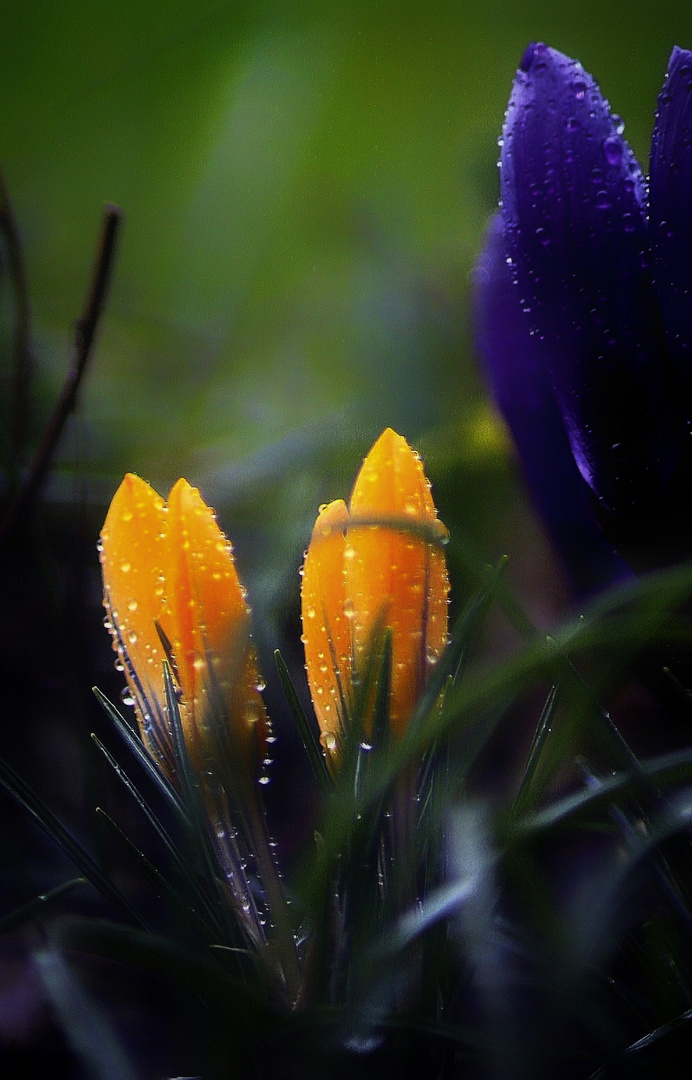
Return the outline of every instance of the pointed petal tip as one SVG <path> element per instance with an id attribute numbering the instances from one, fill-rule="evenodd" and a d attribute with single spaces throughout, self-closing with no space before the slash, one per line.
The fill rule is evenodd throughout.
<path id="1" fill-rule="evenodd" d="M 684 67 L 685 64 L 690 65 L 690 71 L 692 71 L 692 51 L 682 48 L 678 46 L 674 46 L 670 56 L 667 69 L 669 74 L 678 69 Z"/>
<path id="2" fill-rule="evenodd" d="M 148 483 L 134 473 L 127 473 L 116 490 L 112 498 L 101 532 L 101 536 L 104 540 L 113 526 L 121 527 L 126 523 L 132 522 L 134 516 L 139 517 L 149 506 L 158 511 L 165 501 L 159 495 Z"/>
<path id="3" fill-rule="evenodd" d="M 377 450 L 386 449 L 390 449 L 398 444 L 405 443 L 407 441 L 390 427 L 387 427 L 381 434 L 375 442 L 368 455 L 368 456 Z"/>
<path id="4" fill-rule="evenodd" d="M 313 536 L 327 536 L 334 532 L 347 526 L 349 519 L 349 514 L 347 506 L 343 499 L 338 499 L 321 507 L 313 529 Z"/>
<path id="5" fill-rule="evenodd" d="M 537 57 L 539 57 L 546 52 L 547 46 L 542 42 L 531 42 L 526 48 L 521 58 L 519 65 L 519 70 L 528 73 Z"/>
<path id="6" fill-rule="evenodd" d="M 197 501 L 203 502 L 198 488 L 192 486 L 185 478 L 181 477 L 176 482 L 171 489 L 167 500 L 169 505 L 174 504 L 184 506 Z"/>

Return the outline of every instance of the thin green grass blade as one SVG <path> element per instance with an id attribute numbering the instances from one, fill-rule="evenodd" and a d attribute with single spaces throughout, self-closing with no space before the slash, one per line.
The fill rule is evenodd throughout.
<path id="1" fill-rule="evenodd" d="M 98 748 L 104 755 L 118 778 L 135 800 L 164 845 L 178 872 L 204 908 L 207 916 L 213 924 L 217 925 L 217 914 L 195 876 L 191 873 L 188 860 L 186 860 L 144 798 L 119 764 L 96 735 L 92 733 L 92 739 Z"/>
<path id="2" fill-rule="evenodd" d="M 653 859 L 654 869 L 664 896 L 685 927 L 687 933 L 692 939 L 692 914 L 684 901 L 680 883 L 676 881 L 674 874 L 668 860 L 655 850 Z M 651 840 L 651 825 L 649 817 L 641 814 L 639 806 L 635 807 L 635 813 L 629 813 L 621 807 L 620 801 L 613 800 L 609 810 L 610 816 L 630 849 L 638 849 L 644 840 Z M 680 813 L 674 802 L 660 800 L 659 823 L 662 811 L 667 823 L 677 822 L 673 831 L 685 828 L 690 813 Z M 591 790 L 599 790 L 603 779 L 594 774 L 585 760 L 580 760 L 579 768 Z M 685 852 L 686 863 L 691 852 Z"/>
<path id="3" fill-rule="evenodd" d="M 93 732 L 91 738 L 95 745 L 104 756 L 117 777 L 136 802 L 163 843 L 171 858 L 180 871 L 185 871 L 185 861 L 170 836 L 153 811 L 127 774 L 107 748 Z"/>
<path id="4" fill-rule="evenodd" d="M 174 684 L 170 667 L 165 660 L 163 666 L 167 705 L 171 724 L 176 767 L 182 790 L 184 805 L 189 814 L 190 826 L 189 835 L 196 854 L 201 856 L 201 870 L 205 879 L 210 905 L 218 912 L 224 928 L 224 943 L 239 947 L 245 946 L 249 938 L 255 945 L 263 940 L 263 930 L 240 858 L 236 858 L 233 868 L 234 880 L 230 882 L 231 889 L 226 888 L 228 873 L 222 866 L 211 837 L 212 824 L 203 799 L 197 775 L 188 753 Z M 243 899 L 239 909 L 231 904 L 233 887 L 243 890 Z"/>
<path id="5" fill-rule="evenodd" d="M 637 797 L 653 783 L 664 786 L 692 780 L 692 750 L 684 750 L 665 755 L 640 763 L 637 772 L 623 771 L 601 780 L 598 789 L 582 791 L 566 796 L 547 807 L 515 819 L 509 828 L 509 833 L 521 836 L 539 835 L 554 828 L 577 827 L 595 821 L 593 814 L 612 803 L 614 795 Z"/>
<path id="6" fill-rule="evenodd" d="M 371 745 L 378 752 L 386 752 L 390 737 L 390 724 L 389 707 L 392 677 L 392 656 L 393 648 L 391 628 L 385 627 L 382 637 L 380 665 L 376 678 L 376 694 L 373 713 Z"/>
<path id="7" fill-rule="evenodd" d="M 235 723 L 231 720 L 226 696 L 217 678 L 212 655 L 207 653 L 208 712 L 205 720 L 207 733 L 213 747 L 211 754 L 220 787 L 226 793 L 225 808 L 229 824 L 226 832 L 235 839 L 236 878 L 243 881 L 246 892 L 241 904 L 243 917 L 253 923 L 252 935 L 266 974 L 292 1007 L 297 999 L 303 982 L 297 947 L 293 916 L 270 843 L 258 776 L 252 770 L 252 762 L 259 764 L 263 751 L 258 730 L 254 756 L 241 748 Z M 247 657 L 245 640 L 236 645 L 237 677 L 242 680 Z"/>
<path id="8" fill-rule="evenodd" d="M 115 725 L 121 736 L 140 764 L 173 809 L 180 821 L 189 827 L 190 822 L 180 797 L 171 784 L 151 757 L 139 738 L 132 730 L 115 706 L 109 700 L 97 687 L 93 687 L 93 692 L 99 702 Z"/>
<path id="9" fill-rule="evenodd" d="M 19 805 L 25 809 L 49 837 L 70 859 L 81 873 L 122 916 L 146 927 L 146 921 L 136 910 L 103 872 L 93 858 L 73 836 L 41 799 L 14 771 L 8 763 L 0 758 L 0 782 Z"/>
<path id="10" fill-rule="evenodd" d="M 0 920 L 0 933 L 7 932 L 16 928 L 31 920 L 37 920 L 43 917 L 59 899 L 79 886 L 87 883 L 87 879 L 81 876 L 62 883 L 44 894 L 38 895 L 25 904 L 11 912 Z"/>
<path id="11" fill-rule="evenodd" d="M 275 662 L 281 683 L 288 703 L 297 725 L 304 748 L 316 779 L 322 791 L 326 796 L 333 789 L 334 783 L 327 766 L 323 753 L 314 733 L 314 728 L 302 708 L 286 664 L 278 648 L 274 653 Z"/>
<path id="12" fill-rule="evenodd" d="M 520 814 L 525 810 L 532 794 L 532 788 L 546 740 L 551 730 L 560 694 L 560 688 L 557 683 L 552 686 L 545 703 L 532 741 L 526 766 L 513 806 L 513 813 Z"/>
<path id="13" fill-rule="evenodd" d="M 604 1065 L 590 1075 L 589 1080 L 606 1080 L 611 1075 L 614 1079 L 623 1075 L 622 1068 L 625 1062 L 637 1055 L 641 1054 L 663 1040 L 667 1040 L 674 1036 L 679 1036 L 682 1029 L 689 1025 L 692 1020 L 692 1009 L 690 1009 L 652 1031 L 626 1048 L 619 1056 L 617 1064 L 613 1065 Z M 679 1047 L 680 1061 L 687 1054 L 689 1046 L 689 1035 Z"/>
<path id="14" fill-rule="evenodd" d="M 181 786 L 184 806 L 188 815 L 190 836 L 194 838 L 203 856 L 203 862 L 210 881 L 216 882 L 222 878 L 223 872 L 209 838 L 210 821 L 202 800 L 197 777 L 188 754 L 174 685 L 169 664 L 164 660 L 163 667 L 167 702 L 171 723 L 177 772 Z"/>
<path id="15" fill-rule="evenodd" d="M 124 832 L 102 808 L 97 807 L 96 812 L 99 818 L 105 824 L 120 846 L 131 859 L 154 892 L 168 903 L 185 921 L 200 941 L 209 944 L 218 943 L 218 932 L 209 924 L 165 877 L 140 849 L 136 847 Z"/>

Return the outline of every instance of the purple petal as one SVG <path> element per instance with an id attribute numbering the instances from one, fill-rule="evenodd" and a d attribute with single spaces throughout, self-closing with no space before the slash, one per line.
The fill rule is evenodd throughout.
<path id="1" fill-rule="evenodd" d="M 643 178 L 636 159 L 622 135 L 622 124 L 612 115 L 597 86 L 579 63 L 540 43 L 527 50 L 517 75 L 505 122 L 501 160 L 502 206 L 509 251 L 531 329 L 545 345 L 548 372 L 579 470 L 610 513 L 619 518 L 645 513 L 660 497 L 674 469 L 677 443 L 668 384 L 661 378 L 659 338 L 643 255 L 647 240 Z"/>
<path id="2" fill-rule="evenodd" d="M 688 395 L 692 389 L 692 52 L 675 48 L 671 56 L 666 77 L 660 97 L 652 143 L 650 185 L 650 223 L 655 281 L 669 348 Z"/>
<path id="3" fill-rule="evenodd" d="M 536 337 L 531 335 L 527 318 L 521 308 L 519 291 L 510 272 L 500 214 L 490 223 L 474 275 L 474 312 L 477 344 L 491 390 L 514 438 L 523 472 L 534 502 L 563 561 L 576 592 L 582 596 L 622 577 L 628 572 L 622 560 L 617 556 L 595 520 L 592 495 L 577 469 L 547 374 L 543 347 Z"/>

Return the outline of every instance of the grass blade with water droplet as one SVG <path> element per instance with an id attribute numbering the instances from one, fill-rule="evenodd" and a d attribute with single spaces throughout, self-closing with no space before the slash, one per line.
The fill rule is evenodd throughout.
<path id="1" fill-rule="evenodd" d="M 192 928 L 196 938 L 206 944 L 218 943 L 218 933 L 199 914 L 194 908 L 168 881 L 147 857 L 129 838 L 110 816 L 101 808 L 97 806 L 96 811 L 99 818 L 105 824 L 120 846 L 127 854 L 156 894 L 168 902 L 173 910 Z"/>
<path id="2" fill-rule="evenodd" d="M 175 812 L 178 818 L 189 827 L 190 822 L 180 798 L 178 794 L 163 773 L 158 765 L 152 758 L 139 738 L 132 730 L 115 706 L 109 700 L 97 687 L 93 687 L 93 692 L 99 702 L 113 722 L 121 736 L 154 784 L 162 793 Z"/>
<path id="3" fill-rule="evenodd" d="M 333 780 L 329 773 L 323 753 L 315 736 L 313 727 L 302 708 L 286 664 L 278 648 L 274 653 L 275 662 L 281 683 L 288 703 L 296 723 L 302 743 L 316 779 L 323 793 L 328 794 L 333 788 Z"/>
<path id="4" fill-rule="evenodd" d="M 556 683 L 551 689 L 547 698 L 533 738 L 526 767 L 513 806 L 513 811 L 516 815 L 523 812 L 531 795 L 531 790 L 545 742 L 551 729 L 559 696 L 559 687 Z"/>
<path id="5" fill-rule="evenodd" d="M 87 879 L 81 876 L 62 883 L 44 894 L 38 895 L 25 904 L 11 912 L 0 920 L 0 933 L 8 932 L 30 920 L 37 920 L 50 910 L 53 904 L 64 895 L 79 886 L 87 883 Z"/>

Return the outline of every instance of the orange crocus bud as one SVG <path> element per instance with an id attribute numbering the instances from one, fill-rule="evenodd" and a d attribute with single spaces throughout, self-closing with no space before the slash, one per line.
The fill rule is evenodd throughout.
<path id="1" fill-rule="evenodd" d="M 168 650 L 180 693 L 180 711 L 187 748 L 196 767 L 203 768 L 207 754 L 206 726 L 219 712 L 210 705 L 212 693 L 221 702 L 240 752 L 254 757 L 267 726 L 255 657 L 249 639 L 249 610 L 237 575 L 230 545 L 198 491 L 181 478 L 172 489 L 167 505 L 145 481 L 129 473 L 115 494 L 102 531 L 100 546 L 106 608 L 115 650 L 123 666 L 145 744 L 170 776 L 174 773 L 174 753 L 166 704 L 163 665 Z"/>
<path id="2" fill-rule="evenodd" d="M 345 611 L 344 549 L 349 513 L 342 499 L 321 507 L 304 563 L 301 596 L 302 604 L 303 638 L 309 684 L 319 723 L 323 748 L 331 755 L 338 753 L 341 734 L 347 723 L 351 690 L 351 627 Z"/>
<path id="3" fill-rule="evenodd" d="M 342 502 L 331 504 L 322 510 L 314 529 L 303 572 L 302 617 L 308 679 L 325 750 L 336 757 L 353 698 L 353 680 L 363 676 L 376 632 L 387 627 L 391 630 L 392 664 L 389 715 L 392 732 L 401 735 L 410 719 L 432 666 L 436 663 L 447 641 L 447 598 L 449 586 L 443 547 L 448 532 L 439 520 L 420 459 L 402 438 L 389 428 L 379 438 L 364 461 L 352 493 L 350 514 Z"/>

